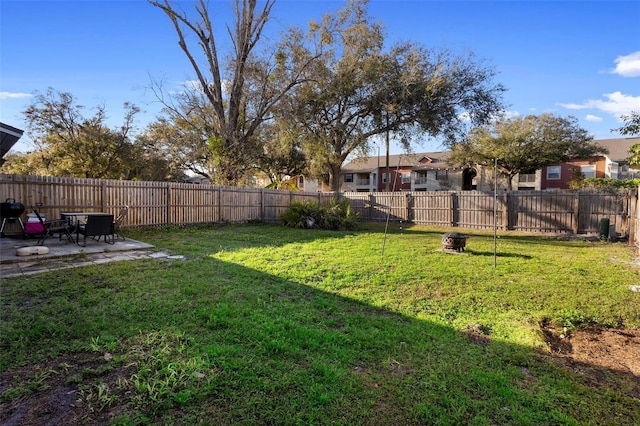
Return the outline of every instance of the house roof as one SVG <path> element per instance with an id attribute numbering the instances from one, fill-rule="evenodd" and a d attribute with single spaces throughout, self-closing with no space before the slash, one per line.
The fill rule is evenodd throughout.
<path id="1" fill-rule="evenodd" d="M 449 168 L 447 162 L 450 152 L 425 152 L 427 153 L 395 154 L 389 156 L 389 167 L 394 169 L 399 167 L 404 168 L 410 167 L 416 169 L 434 170 L 439 169 L 445 169 Z M 342 167 L 342 173 L 361 173 L 374 171 L 380 167 L 386 167 L 386 157 L 382 156 L 376 157 L 358 158 L 351 161 Z"/>
<path id="2" fill-rule="evenodd" d="M 16 128 L 0 122 L 0 158 L 4 157 L 23 134 L 22 130 Z"/>
<path id="3" fill-rule="evenodd" d="M 608 151 L 607 157 L 611 160 L 617 162 L 625 162 L 631 155 L 629 151 L 631 147 L 636 144 L 640 144 L 640 137 L 629 137 L 627 138 L 599 139 L 593 141 L 607 149 Z"/>
<path id="4" fill-rule="evenodd" d="M 389 156 L 389 167 L 394 169 L 398 167 L 403 168 L 411 168 L 414 170 L 442 170 L 454 168 L 447 163 L 451 152 L 445 151 L 438 152 L 430 152 L 406 154 L 395 154 Z M 618 162 L 625 162 L 630 156 L 629 149 L 636 144 L 640 144 L 640 137 L 629 137 L 625 138 L 599 139 L 592 141 L 597 143 L 608 150 L 607 157 L 613 161 Z M 373 156 L 364 158 L 357 158 L 344 165 L 341 170 L 342 173 L 365 173 L 372 172 L 378 169 L 386 166 L 386 156 Z"/>

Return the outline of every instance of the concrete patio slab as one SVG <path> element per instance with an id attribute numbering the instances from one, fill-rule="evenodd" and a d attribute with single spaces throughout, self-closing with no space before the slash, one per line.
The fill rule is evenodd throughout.
<path id="1" fill-rule="evenodd" d="M 0 277 L 3 278 L 20 275 L 27 275 L 49 271 L 64 269 L 88 265 L 143 258 L 164 258 L 173 257 L 166 253 L 156 251 L 155 246 L 139 241 L 129 239 L 123 240 L 117 240 L 113 245 L 102 241 L 87 240 L 87 247 L 82 247 L 72 242 L 52 237 L 48 238 L 44 245 L 50 250 L 47 254 L 23 256 L 17 256 L 17 249 L 24 247 L 30 247 L 38 245 L 36 239 L 24 239 L 20 236 L 0 238 Z"/>

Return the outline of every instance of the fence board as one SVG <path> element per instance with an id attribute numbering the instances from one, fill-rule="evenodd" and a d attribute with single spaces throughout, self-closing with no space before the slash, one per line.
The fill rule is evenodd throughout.
<path id="1" fill-rule="evenodd" d="M 637 248 L 640 249 L 640 238 L 637 236 L 640 235 L 640 188 L 638 188 L 638 191 L 636 191 L 635 197 L 630 198 L 629 202 L 630 216 L 630 229 L 629 242 L 634 243 Z"/>
<path id="2" fill-rule="evenodd" d="M 411 194 L 412 200 L 413 212 L 412 216 L 415 223 L 424 224 L 430 224 L 446 226 L 451 226 L 454 220 L 452 206 L 451 192 L 437 192 L 420 192 Z"/>

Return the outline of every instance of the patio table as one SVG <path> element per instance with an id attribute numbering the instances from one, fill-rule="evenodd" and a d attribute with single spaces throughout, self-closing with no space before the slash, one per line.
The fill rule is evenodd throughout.
<path id="1" fill-rule="evenodd" d="M 100 216 L 109 215 L 108 213 L 98 212 L 60 212 L 61 218 L 66 220 L 72 225 L 76 225 L 80 222 L 86 222 L 87 218 L 93 215 Z"/>
<path id="2" fill-rule="evenodd" d="M 68 221 L 75 229 L 76 237 L 76 241 L 79 245 L 86 246 L 86 236 L 97 237 L 98 242 L 103 236 L 106 243 L 114 244 L 115 240 L 114 235 L 114 215 L 100 212 L 61 212 L 62 218 Z M 82 245 L 80 242 L 80 235 L 84 236 Z M 111 241 L 108 240 L 111 236 Z"/>
<path id="3" fill-rule="evenodd" d="M 77 233 L 78 226 L 86 223 L 89 216 L 102 216 L 109 215 L 108 213 L 98 212 L 61 212 L 60 214 L 62 219 L 67 221 L 71 227 L 70 233 Z"/>

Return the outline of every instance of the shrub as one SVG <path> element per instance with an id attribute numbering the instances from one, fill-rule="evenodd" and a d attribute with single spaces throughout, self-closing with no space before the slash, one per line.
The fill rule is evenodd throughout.
<path id="1" fill-rule="evenodd" d="M 599 178 L 585 178 L 582 183 L 583 188 L 605 189 L 616 188 L 637 188 L 640 184 L 640 178 L 630 179 Z"/>
<path id="2" fill-rule="evenodd" d="M 347 200 L 340 200 L 333 198 L 328 205 L 321 205 L 316 202 L 304 201 L 294 201 L 280 218 L 281 223 L 290 227 L 305 229 L 346 230 L 353 230 L 357 229 L 357 223 L 358 215 L 352 208 L 351 203 Z"/>

